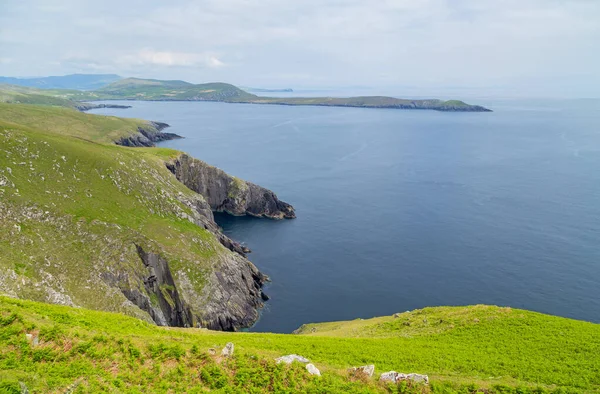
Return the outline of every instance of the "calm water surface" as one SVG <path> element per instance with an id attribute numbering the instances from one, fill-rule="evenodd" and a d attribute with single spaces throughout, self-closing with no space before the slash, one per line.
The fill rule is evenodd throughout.
<path id="1" fill-rule="evenodd" d="M 162 121 L 173 125 L 169 130 L 187 138 L 161 144 L 184 151 L 242 178 L 274 190 L 281 199 L 295 205 L 298 219 L 283 221 L 217 215 L 218 222 L 229 236 L 248 245 L 253 251 L 249 258 L 273 280 L 265 290 L 271 297 L 253 331 L 290 332 L 303 323 L 373 317 L 432 305 L 497 304 L 600 322 L 600 100 L 547 101 L 477 101 L 496 110 L 492 113 L 443 113 L 432 111 L 306 107 L 190 102 L 124 102 L 134 108 L 94 110 L 95 113 Z"/>

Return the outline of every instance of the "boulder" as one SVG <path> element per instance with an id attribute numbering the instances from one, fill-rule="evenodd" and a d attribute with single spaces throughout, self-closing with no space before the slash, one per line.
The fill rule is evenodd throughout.
<path id="1" fill-rule="evenodd" d="M 369 377 L 373 376 L 375 370 L 375 366 L 373 365 L 367 365 L 365 366 L 349 368 L 349 372 L 353 374 L 363 374 Z"/>
<path id="2" fill-rule="evenodd" d="M 314 365 L 310 363 L 306 365 L 306 367 L 307 371 L 312 375 L 321 376 L 321 374 L 318 368 Z"/>
<path id="3" fill-rule="evenodd" d="M 290 364 L 295 361 L 297 361 L 303 363 L 307 363 L 310 361 L 304 357 L 294 354 L 290 354 L 292 355 L 287 355 L 277 358 L 276 361 L 278 364 L 281 363 Z"/>
<path id="4" fill-rule="evenodd" d="M 222 350 L 221 355 L 224 357 L 229 357 L 233 356 L 234 350 L 234 344 L 230 342 L 226 344 L 226 345 Z"/>
<path id="5" fill-rule="evenodd" d="M 399 374 L 395 371 L 390 371 L 388 372 L 382 373 L 379 380 L 383 382 L 396 382 L 396 379 L 398 375 Z"/>
<path id="6" fill-rule="evenodd" d="M 396 383 L 409 380 L 413 382 L 420 383 L 428 384 L 429 382 L 428 375 L 419 374 L 413 373 L 406 374 L 402 373 L 399 373 L 395 371 L 392 371 L 384 373 L 380 376 L 380 381 L 386 381 Z"/>

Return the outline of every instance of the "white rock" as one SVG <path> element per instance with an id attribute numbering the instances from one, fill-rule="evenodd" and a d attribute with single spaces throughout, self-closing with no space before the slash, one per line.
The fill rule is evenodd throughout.
<path id="1" fill-rule="evenodd" d="M 396 383 L 396 377 L 397 379 L 398 373 L 395 371 L 391 371 L 383 373 L 382 373 L 379 380 L 385 382 L 387 381 Z"/>
<path id="2" fill-rule="evenodd" d="M 292 355 L 287 355 L 277 358 L 276 361 L 278 364 L 281 363 L 290 364 L 295 361 L 297 361 L 303 363 L 307 363 L 310 361 L 309 360 L 301 356 L 294 354 L 290 354 Z"/>
<path id="3" fill-rule="evenodd" d="M 350 369 L 350 372 L 358 373 L 362 373 L 370 377 L 372 377 L 374 373 L 375 369 L 375 365 L 365 365 L 367 366 L 354 367 Z"/>
<path id="4" fill-rule="evenodd" d="M 306 367 L 307 371 L 312 375 L 321 376 L 321 374 L 318 368 L 314 365 L 310 363 L 306 365 Z"/>
<path id="5" fill-rule="evenodd" d="M 399 373 L 395 371 L 388 371 L 390 372 L 383 373 L 380 377 L 380 381 L 387 381 L 396 383 L 400 381 L 406 380 L 410 380 L 414 382 L 428 384 L 429 382 L 428 375 L 419 374 L 413 373 L 406 374 L 402 373 Z"/>
<path id="6" fill-rule="evenodd" d="M 414 382 L 428 384 L 429 382 L 428 375 L 418 374 L 414 373 L 410 373 L 408 374 L 398 374 L 397 381 L 404 380 L 410 380 Z"/>
<path id="7" fill-rule="evenodd" d="M 225 357 L 229 357 L 233 356 L 234 350 L 234 344 L 230 342 L 226 344 L 226 345 L 222 350 L 221 354 Z"/>

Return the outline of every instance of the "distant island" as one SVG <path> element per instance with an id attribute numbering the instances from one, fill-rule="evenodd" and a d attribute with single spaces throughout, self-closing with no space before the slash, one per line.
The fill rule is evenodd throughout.
<path id="1" fill-rule="evenodd" d="M 265 104 L 298 106 L 302 105 L 317 106 L 403 109 L 423 109 L 450 112 L 491 112 L 490 109 L 477 105 L 471 105 L 459 100 L 421 99 L 403 99 L 385 96 L 331 97 L 265 97 L 256 95 L 230 84 L 218 82 L 214 83 L 193 84 L 182 80 L 164 80 L 129 78 L 124 78 L 110 83 L 94 90 L 58 89 L 36 89 L 29 87 L 26 93 L 30 95 L 50 97 L 75 102 L 71 106 L 80 107 L 82 102 L 106 100 L 180 101 L 212 101 L 232 103 Z M 4 90 L 18 91 L 21 95 L 26 88 L 22 86 L 5 85 Z"/>

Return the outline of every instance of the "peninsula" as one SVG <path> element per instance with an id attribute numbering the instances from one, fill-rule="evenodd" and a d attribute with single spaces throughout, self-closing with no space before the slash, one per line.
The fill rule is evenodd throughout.
<path id="1" fill-rule="evenodd" d="M 421 99 L 404 99 L 385 96 L 331 97 L 265 97 L 256 95 L 241 89 L 231 84 L 219 82 L 213 83 L 193 84 L 182 80 L 165 80 L 126 78 L 111 83 L 95 90 L 37 89 L 35 94 L 73 100 L 77 102 L 83 102 L 103 100 L 136 100 L 159 101 L 211 101 L 233 103 L 264 104 L 299 106 L 322 106 L 345 107 L 401 109 L 419 109 L 452 112 L 491 112 L 490 109 L 477 105 L 471 105 L 459 100 Z"/>

